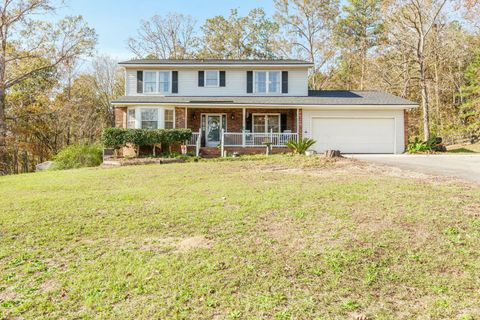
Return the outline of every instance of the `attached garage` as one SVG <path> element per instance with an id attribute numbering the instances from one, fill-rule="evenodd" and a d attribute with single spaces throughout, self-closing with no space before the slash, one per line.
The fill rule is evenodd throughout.
<path id="1" fill-rule="evenodd" d="M 340 150 L 344 153 L 395 153 L 395 123 L 394 118 L 353 118 L 331 117 L 314 117 L 312 120 L 312 138 L 317 141 L 314 147 L 314 149 L 320 152 L 331 149 L 336 150 Z"/>
<path id="2" fill-rule="evenodd" d="M 313 138 L 316 142 L 312 149 L 321 153 L 328 149 L 339 150 L 343 153 L 366 153 L 385 154 L 402 153 L 404 149 L 404 115 L 403 110 L 319 110 L 303 109 L 303 120 L 304 136 Z"/>

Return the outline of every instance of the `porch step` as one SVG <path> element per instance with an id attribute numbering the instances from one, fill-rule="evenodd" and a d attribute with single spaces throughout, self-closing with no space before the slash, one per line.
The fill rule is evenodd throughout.
<path id="1" fill-rule="evenodd" d="M 201 147 L 200 150 L 200 156 L 204 158 L 209 158 L 220 157 L 221 155 L 221 150 L 215 147 Z"/>

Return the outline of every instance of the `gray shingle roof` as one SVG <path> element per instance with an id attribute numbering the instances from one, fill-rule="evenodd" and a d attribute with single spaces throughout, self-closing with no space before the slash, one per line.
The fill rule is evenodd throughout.
<path id="1" fill-rule="evenodd" d="M 308 105 L 389 105 L 415 106 L 419 104 L 385 92 L 375 91 L 358 91 L 336 90 L 322 90 L 320 91 L 309 91 L 309 96 L 217 96 L 213 97 L 205 96 L 155 96 L 151 95 L 133 96 L 123 96 L 111 102 L 115 104 L 130 103 L 140 103 L 179 104 L 233 104 L 246 105 L 250 104 L 259 105 L 285 105 L 289 106 Z"/>
<path id="2" fill-rule="evenodd" d="M 263 65 L 267 64 L 278 65 L 312 65 L 310 62 L 302 60 L 290 59 L 277 59 L 273 60 L 253 59 L 132 59 L 134 60 L 125 61 L 118 63 L 121 65 L 126 65 L 124 66 L 133 65 L 237 65 L 235 64 L 244 65 Z"/>

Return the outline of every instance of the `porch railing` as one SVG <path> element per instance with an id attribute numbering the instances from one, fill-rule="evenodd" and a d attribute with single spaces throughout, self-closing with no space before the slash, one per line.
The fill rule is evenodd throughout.
<path id="1" fill-rule="evenodd" d="M 272 132 L 268 133 L 232 132 L 224 132 L 224 145 L 227 147 L 264 147 L 267 143 L 274 147 L 284 147 L 287 141 L 292 140 L 297 141 L 298 137 L 298 133 L 274 133 Z"/>
<path id="2" fill-rule="evenodd" d="M 187 141 L 187 145 L 190 146 L 196 146 L 197 141 L 200 135 L 201 135 L 201 131 L 197 132 L 192 132 L 192 134 L 189 141 Z"/>
<path id="3" fill-rule="evenodd" d="M 223 155 L 224 151 L 224 147 L 264 147 L 268 144 L 273 147 L 285 147 L 287 142 L 290 140 L 298 141 L 298 133 L 276 133 L 272 132 L 268 133 L 253 133 L 245 131 L 241 132 L 225 132 L 222 128 L 220 135 L 220 144 L 221 154 Z M 193 132 L 191 137 L 187 144 L 189 146 L 194 146 L 196 150 L 196 154 L 198 157 L 201 148 L 202 132 Z"/>

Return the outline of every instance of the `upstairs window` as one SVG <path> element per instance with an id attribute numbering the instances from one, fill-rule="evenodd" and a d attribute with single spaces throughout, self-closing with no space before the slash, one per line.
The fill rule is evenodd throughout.
<path id="1" fill-rule="evenodd" d="M 152 93 L 156 92 L 156 79 L 157 75 L 156 72 L 153 72 L 148 71 L 144 72 L 144 92 L 147 93 Z"/>
<path id="2" fill-rule="evenodd" d="M 205 71 L 205 86 L 210 87 L 218 87 L 219 85 L 219 71 Z"/>
<path id="3" fill-rule="evenodd" d="M 161 93 L 165 94 L 170 92 L 170 71 L 162 71 L 158 72 L 154 71 L 145 71 L 143 80 L 144 84 L 144 88 L 143 93 Z"/>
<path id="4" fill-rule="evenodd" d="M 255 74 L 255 93 L 280 93 L 281 83 L 281 73 L 278 71 L 256 71 Z"/>
<path id="5" fill-rule="evenodd" d="M 170 88 L 170 72 L 159 72 L 159 83 L 158 92 L 163 93 L 168 93 Z"/>

